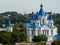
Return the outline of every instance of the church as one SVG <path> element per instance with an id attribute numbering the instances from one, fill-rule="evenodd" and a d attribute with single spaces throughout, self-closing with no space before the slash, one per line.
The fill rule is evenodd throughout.
<path id="1" fill-rule="evenodd" d="M 32 38 L 35 36 L 37 36 L 43 34 L 47 36 L 48 38 L 47 42 L 48 40 L 50 42 L 51 40 L 51 42 L 55 40 L 55 36 L 57 35 L 57 28 L 54 24 L 53 15 L 52 17 L 52 12 L 49 13 L 51 14 L 46 13 L 43 8 L 43 5 L 41 3 L 40 8 L 40 9 L 37 13 L 36 17 L 34 16 L 34 12 L 32 12 L 31 21 L 31 22 L 27 24 L 27 35 L 29 39 L 29 42 L 32 42 Z"/>
<path id="2" fill-rule="evenodd" d="M 10 20 L 10 17 L 8 15 L 8 20 L 6 24 L 6 27 L 4 28 L 0 28 L 0 31 L 12 32 L 13 31 L 13 27 Z"/>

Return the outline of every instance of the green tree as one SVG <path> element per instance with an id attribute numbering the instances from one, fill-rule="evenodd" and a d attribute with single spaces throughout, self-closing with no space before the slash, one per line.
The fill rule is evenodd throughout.
<path id="1" fill-rule="evenodd" d="M 54 40 L 52 43 L 52 45 L 60 45 L 60 39 L 56 39 L 58 40 Z"/>
<path id="2" fill-rule="evenodd" d="M 47 41 L 47 39 L 48 39 L 46 35 L 37 35 L 39 36 L 34 36 L 32 40 L 35 42 Z"/>
<path id="3" fill-rule="evenodd" d="M 10 33 L 6 32 L 1 32 L 0 35 L 0 42 L 4 44 L 6 43 L 10 43 Z"/>

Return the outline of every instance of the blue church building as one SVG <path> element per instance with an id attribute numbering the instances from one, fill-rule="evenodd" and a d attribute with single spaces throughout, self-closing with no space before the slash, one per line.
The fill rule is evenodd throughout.
<path id="1" fill-rule="evenodd" d="M 31 21 L 31 22 L 27 24 L 27 35 L 29 39 L 29 42 L 33 42 L 32 39 L 35 35 L 36 36 L 43 34 L 47 36 L 48 38 L 47 42 L 50 42 L 51 43 L 56 39 L 60 38 L 60 37 L 57 32 L 58 29 L 57 28 L 54 24 L 54 20 L 52 14 L 52 12 L 49 13 L 51 14 L 46 13 L 44 9 L 43 10 L 43 5 L 41 3 L 40 8 L 40 9 L 37 13 L 36 17 L 34 16 L 34 12 L 32 12 Z"/>

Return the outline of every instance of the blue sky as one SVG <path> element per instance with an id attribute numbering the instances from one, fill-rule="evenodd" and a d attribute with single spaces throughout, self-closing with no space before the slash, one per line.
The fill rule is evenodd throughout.
<path id="1" fill-rule="evenodd" d="M 20 13 L 28 13 L 34 11 L 34 12 L 39 11 L 41 2 L 41 0 L 0 0 L 0 12 L 12 11 L 16 11 Z M 54 12 L 58 13 L 56 12 L 60 13 L 60 0 L 42 0 L 43 6 L 45 7 L 43 7 L 45 11 L 50 11 Z"/>

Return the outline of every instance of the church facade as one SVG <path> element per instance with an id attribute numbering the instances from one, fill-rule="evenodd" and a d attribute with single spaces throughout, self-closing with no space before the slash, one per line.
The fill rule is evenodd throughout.
<path id="1" fill-rule="evenodd" d="M 31 21 L 31 22 L 27 24 L 27 35 L 29 39 L 29 42 L 32 42 L 32 38 L 35 36 L 37 36 L 43 34 L 47 36 L 48 38 L 47 42 L 48 41 L 53 41 L 55 39 L 55 35 L 57 35 L 57 28 L 54 24 L 53 15 L 52 17 L 52 12 L 49 13 L 51 14 L 47 14 L 43 9 L 43 5 L 41 3 L 39 13 L 38 11 L 36 17 L 34 16 L 34 12 L 32 12 Z"/>

